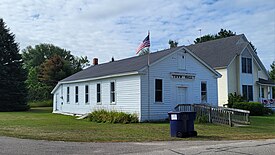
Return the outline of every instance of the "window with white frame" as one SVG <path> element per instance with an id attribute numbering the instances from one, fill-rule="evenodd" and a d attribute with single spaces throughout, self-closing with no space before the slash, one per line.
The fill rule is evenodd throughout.
<path id="1" fill-rule="evenodd" d="M 252 72 L 252 60 L 253 59 L 249 58 L 242 57 L 242 73 L 247 73 L 251 74 Z"/>
<path id="2" fill-rule="evenodd" d="M 89 85 L 85 85 L 85 103 L 88 104 L 89 104 Z"/>
<path id="3" fill-rule="evenodd" d="M 115 94 L 115 82 L 110 82 L 110 99 L 111 103 L 115 103 L 116 99 Z"/>
<path id="4" fill-rule="evenodd" d="M 155 79 L 155 102 L 163 102 L 163 80 L 161 79 Z"/>
<path id="5" fill-rule="evenodd" d="M 101 101 L 101 85 L 99 82 L 96 87 L 96 91 L 97 95 L 96 93 L 97 97 L 97 103 L 100 103 Z"/>
<path id="6" fill-rule="evenodd" d="M 78 103 L 78 101 L 79 97 L 78 99 L 79 95 L 78 86 L 75 86 L 75 103 Z"/>
<path id="7" fill-rule="evenodd" d="M 71 102 L 70 101 L 70 87 L 67 87 L 67 103 Z"/>
<path id="8" fill-rule="evenodd" d="M 206 81 L 202 81 L 201 84 L 201 103 L 207 103 L 207 82 Z"/>
<path id="9" fill-rule="evenodd" d="M 251 85 L 242 85 L 242 90 L 244 99 L 246 99 L 248 101 L 253 101 L 253 86 Z"/>

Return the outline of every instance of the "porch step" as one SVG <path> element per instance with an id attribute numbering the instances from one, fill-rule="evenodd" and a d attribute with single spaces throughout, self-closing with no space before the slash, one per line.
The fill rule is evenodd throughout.
<path id="1" fill-rule="evenodd" d="M 76 119 L 81 120 L 79 119 L 84 119 L 88 117 L 89 113 L 87 113 L 81 116 L 76 118 Z"/>

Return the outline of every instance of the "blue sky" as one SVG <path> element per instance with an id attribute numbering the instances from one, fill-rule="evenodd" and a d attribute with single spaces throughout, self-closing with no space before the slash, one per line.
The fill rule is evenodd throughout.
<path id="1" fill-rule="evenodd" d="M 20 45 L 20 49 L 24 49 L 27 45 L 35 45 L 41 43 L 50 43 L 61 47 L 71 51 L 74 55 L 81 56 L 87 56 L 91 61 L 93 57 L 99 57 L 99 63 L 110 61 L 113 55 L 116 60 L 136 55 L 135 51 L 139 44 L 146 36 L 149 29 L 151 38 L 151 51 L 161 50 L 169 47 L 167 42 L 170 39 L 178 41 L 180 45 L 189 45 L 200 35 L 199 28 L 202 35 L 217 33 L 221 28 L 231 30 L 239 34 L 245 34 L 248 39 L 256 46 L 258 55 L 268 70 L 271 64 L 275 59 L 275 0 L 191 0 L 122 0 L 118 1 L 114 0 L 22 0 L 1 0 L 0 7 L 0 18 L 3 18 L 7 25 L 16 36 L 16 40 Z"/>

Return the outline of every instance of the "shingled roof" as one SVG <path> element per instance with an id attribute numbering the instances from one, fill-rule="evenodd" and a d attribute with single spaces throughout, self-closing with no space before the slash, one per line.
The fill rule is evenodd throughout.
<path id="1" fill-rule="evenodd" d="M 105 76 L 109 75 L 125 73 L 138 71 L 147 66 L 147 55 L 143 55 L 141 56 L 137 56 L 129 58 L 111 62 L 100 64 L 93 66 L 90 67 L 70 76 L 60 81 L 61 82 L 80 80 L 89 78 L 93 78 Z M 160 59 L 164 57 L 170 53 L 175 51 L 181 48 L 182 47 L 178 47 L 176 48 L 168 49 L 157 52 L 154 52 L 150 54 L 150 62 L 151 64 Z"/>
<path id="2" fill-rule="evenodd" d="M 186 47 L 207 64 L 213 68 L 224 67 L 228 65 L 232 60 L 236 54 L 240 54 L 243 49 L 248 43 L 237 43 L 238 41 L 243 35 L 237 35 L 231 37 L 210 41 L 205 42 L 187 46 Z M 68 77 L 60 81 L 61 82 L 80 80 L 87 79 L 117 74 L 132 72 L 138 71 L 147 66 L 147 55 L 142 56 L 137 56 L 133 57 L 112 62 L 105 63 L 93 66 L 90 67 Z M 180 47 L 154 52 L 150 54 L 150 62 L 151 64 L 164 57 L 170 53 L 176 51 L 184 46 L 180 46 Z"/>
<path id="3" fill-rule="evenodd" d="M 190 50 L 201 59 L 214 68 L 220 68 L 227 67 L 236 55 L 240 54 L 245 47 L 247 46 L 248 42 L 239 42 L 239 41 L 244 35 L 242 34 L 238 35 L 220 39 L 205 42 L 191 45 L 190 45 L 186 47 Z"/>

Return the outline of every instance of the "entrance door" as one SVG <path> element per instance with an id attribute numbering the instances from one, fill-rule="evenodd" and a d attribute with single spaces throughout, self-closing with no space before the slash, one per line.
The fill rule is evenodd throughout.
<path id="1" fill-rule="evenodd" d="M 186 101 L 187 101 L 187 97 L 186 93 L 187 87 L 177 87 L 177 97 L 176 95 L 177 100 L 176 98 L 177 103 L 175 104 L 187 104 Z"/>
<path id="2" fill-rule="evenodd" d="M 55 108 L 56 106 L 56 111 L 59 111 L 60 109 L 60 99 L 59 94 L 58 92 L 55 96 L 55 106 L 56 104 Z"/>

